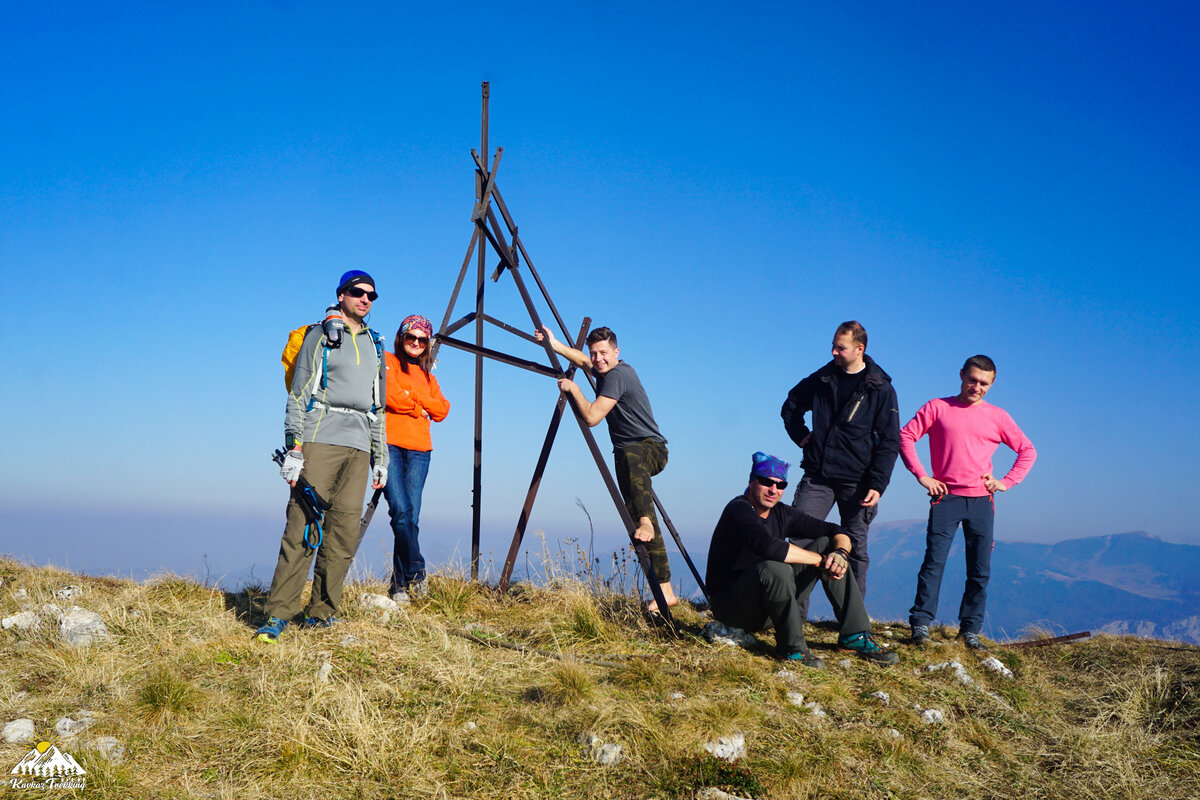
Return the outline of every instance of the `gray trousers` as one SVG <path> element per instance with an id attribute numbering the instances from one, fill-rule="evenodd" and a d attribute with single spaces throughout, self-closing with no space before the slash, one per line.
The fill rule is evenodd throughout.
<path id="1" fill-rule="evenodd" d="M 777 651 L 782 655 L 808 650 L 803 630 L 805 616 L 802 610 L 815 586 L 820 581 L 838 620 L 842 636 L 870 630 L 870 621 L 851 569 L 839 580 L 828 579 L 818 567 L 763 560 L 739 574 L 733 584 L 711 598 L 713 616 L 722 623 L 751 632 L 759 631 L 774 625 Z M 835 549 L 830 538 L 821 536 L 805 548 L 825 555 Z"/>
<path id="2" fill-rule="evenodd" d="M 331 506 L 324 516 L 323 543 L 314 551 L 303 542 L 306 523 L 304 512 L 293 497 L 287 505 L 286 522 L 269 596 L 264 608 L 267 616 L 290 620 L 300 611 L 300 599 L 315 554 L 312 594 L 304 614 L 326 620 L 335 613 L 342 594 L 344 577 L 358 549 L 360 521 L 370 466 L 370 454 L 355 448 L 309 442 L 303 446 L 304 464 L 302 475 Z"/>
<path id="3" fill-rule="evenodd" d="M 852 543 L 849 559 L 861 594 L 865 600 L 866 584 L 869 561 L 867 537 L 869 525 L 878 512 L 878 504 L 872 507 L 860 506 L 868 488 L 860 488 L 859 482 L 814 479 L 805 474 L 797 488 L 792 505 L 795 509 L 824 521 L 836 502 L 839 513 L 839 524 L 844 528 Z"/>

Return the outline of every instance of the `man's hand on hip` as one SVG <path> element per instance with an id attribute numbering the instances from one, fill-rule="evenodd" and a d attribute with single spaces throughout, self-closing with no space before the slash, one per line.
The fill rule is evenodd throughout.
<path id="1" fill-rule="evenodd" d="M 926 489 L 930 497 L 940 497 L 948 493 L 948 488 L 944 483 L 929 476 L 926 476 L 918 479 L 919 483 Z"/>
<path id="2" fill-rule="evenodd" d="M 864 507 L 874 507 L 878 502 L 882 494 L 878 490 L 870 489 L 859 504 Z"/>

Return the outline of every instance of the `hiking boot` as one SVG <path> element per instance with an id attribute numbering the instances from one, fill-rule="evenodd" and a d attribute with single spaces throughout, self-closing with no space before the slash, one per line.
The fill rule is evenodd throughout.
<path id="1" fill-rule="evenodd" d="M 922 624 L 911 624 L 911 632 L 910 643 L 915 646 L 922 647 L 930 642 L 931 635 L 929 626 Z"/>
<path id="2" fill-rule="evenodd" d="M 825 670 L 825 661 L 806 650 L 789 653 L 783 659 L 795 663 L 799 663 L 816 670 Z"/>
<path id="3" fill-rule="evenodd" d="M 896 653 L 883 647 L 877 642 L 869 631 L 854 634 L 839 636 L 839 646 L 850 650 L 863 659 L 884 665 L 891 665 L 899 662 L 899 658 Z"/>
<path id="4" fill-rule="evenodd" d="M 255 633 L 256 640 L 264 643 L 273 644 L 277 642 L 279 636 L 288 624 L 288 621 L 275 617 L 270 617 L 265 624 L 258 629 Z"/>
<path id="5" fill-rule="evenodd" d="M 301 627 L 307 629 L 328 628 L 341 621 L 337 618 L 332 616 L 327 619 L 322 619 L 305 615 L 304 619 L 301 623 Z"/>
<path id="6" fill-rule="evenodd" d="M 960 632 L 957 638 L 969 649 L 978 652 L 988 652 L 989 648 L 982 642 L 977 632 Z"/>

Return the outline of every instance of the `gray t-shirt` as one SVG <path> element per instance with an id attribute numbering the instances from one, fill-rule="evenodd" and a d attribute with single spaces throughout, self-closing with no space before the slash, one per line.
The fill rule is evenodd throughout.
<path id="1" fill-rule="evenodd" d="M 597 375 L 597 396 L 613 398 L 617 403 L 606 417 L 611 440 L 615 451 L 630 444 L 650 439 L 666 444 L 666 440 L 657 427 L 647 395 L 633 367 L 620 360 L 617 365 L 603 375 Z"/>

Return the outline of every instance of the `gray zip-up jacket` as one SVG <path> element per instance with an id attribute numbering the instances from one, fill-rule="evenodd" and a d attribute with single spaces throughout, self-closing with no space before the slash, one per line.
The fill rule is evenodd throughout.
<path id="1" fill-rule="evenodd" d="M 313 442 L 351 447 L 370 453 L 375 466 L 386 466 L 388 462 L 384 423 L 384 401 L 386 389 L 384 367 L 378 354 L 372 329 L 365 326 L 355 335 L 346 329 L 342 344 L 337 348 L 326 348 L 322 325 L 314 325 L 309 330 L 298 353 L 285 413 L 285 435 L 291 434 L 299 444 Z"/>

